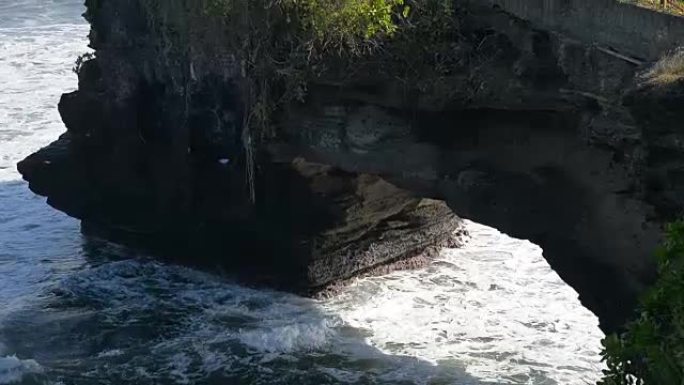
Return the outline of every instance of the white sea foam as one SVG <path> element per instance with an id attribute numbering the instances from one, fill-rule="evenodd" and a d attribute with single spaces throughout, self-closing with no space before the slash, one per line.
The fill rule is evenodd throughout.
<path id="1" fill-rule="evenodd" d="M 218 342 L 235 339 L 256 352 L 269 353 L 286 353 L 300 351 L 312 351 L 324 347 L 335 334 L 335 328 L 340 322 L 335 316 L 322 312 L 315 301 L 284 293 L 246 288 L 225 281 L 215 276 L 180 266 L 170 266 L 150 260 L 125 260 L 102 265 L 66 279 L 58 291 L 62 298 L 78 297 L 102 308 L 106 314 L 135 313 L 163 309 L 170 312 L 182 311 L 188 315 L 187 324 L 191 326 L 195 337 L 211 342 Z M 119 350 L 104 352 L 110 354 Z"/>
<path id="2" fill-rule="evenodd" d="M 603 367 L 599 357 L 601 333 L 596 317 L 580 305 L 576 293 L 553 272 L 541 255 L 541 250 L 529 242 L 512 239 L 490 228 L 468 222 L 473 239 L 464 249 L 445 250 L 432 265 L 422 270 L 397 272 L 384 276 L 357 280 L 337 297 L 324 301 L 315 301 L 273 291 L 249 289 L 192 269 L 146 260 L 130 260 L 108 263 L 69 277 L 62 285 L 62 296 L 75 296 L 98 304 L 100 311 L 116 319 L 123 313 L 128 317 L 120 323 L 137 322 L 134 315 L 152 312 L 182 316 L 175 337 L 158 342 L 152 350 L 157 357 L 169 356 L 165 371 L 180 384 L 201 376 L 253 366 L 255 370 L 268 371 L 274 362 L 295 362 L 306 356 L 334 353 L 354 360 L 386 362 L 381 369 L 320 366 L 319 371 L 343 383 L 369 375 L 387 382 L 408 381 L 418 384 L 427 383 L 433 379 L 458 378 L 462 384 L 490 381 L 499 384 L 586 384 L 597 380 Z M 248 355 L 234 351 L 234 343 L 244 346 Z M 125 350 L 115 350 L 118 356 L 126 356 Z M 407 361 L 400 357 L 415 357 Z"/>
<path id="3" fill-rule="evenodd" d="M 313 322 L 304 320 L 267 320 L 258 329 L 246 330 L 242 330 L 239 334 L 239 339 L 242 343 L 259 352 L 280 352 L 284 353 L 313 351 L 324 347 L 335 333 L 331 326 L 334 323 L 326 319 L 321 319 Z"/>
<path id="4" fill-rule="evenodd" d="M 60 272 L 71 269 L 75 248 L 80 240 L 75 221 L 66 218 L 63 214 L 47 209 L 43 199 L 29 192 L 16 170 L 16 163 L 29 154 L 57 138 L 64 130 L 56 108 L 61 93 L 74 89 L 78 80 L 71 70 L 76 56 L 87 50 L 87 25 L 78 16 L 82 9 L 81 2 L 74 0 L 21 0 L 17 1 L 0 1 L 0 83 L 2 87 L 0 94 L 0 278 L 0 326 L 6 316 L 30 304 L 41 286 L 47 284 L 46 275 L 50 272 Z M 59 265 L 36 262 L 49 256 L 64 256 Z"/>
<path id="5" fill-rule="evenodd" d="M 122 350 L 120 349 L 113 349 L 111 350 L 107 350 L 100 352 L 97 356 L 98 358 L 111 357 L 115 357 L 120 356 L 124 354 Z"/>
<path id="6" fill-rule="evenodd" d="M 71 70 L 75 59 L 80 54 L 87 51 L 86 42 L 88 27 L 83 24 L 64 24 L 32 27 L 3 28 L 0 24 L 0 74 L 3 90 L 0 94 L 0 181 L 17 179 L 18 175 L 15 169 L 16 162 L 34 151 L 56 139 L 65 130 L 57 110 L 57 104 L 62 93 L 75 89 L 77 80 Z"/>
<path id="7" fill-rule="evenodd" d="M 9 356 L 0 357 L 0 384 L 11 384 L 20 382 L 26 375 L 30 374 L 43 373 L 43 368 L 34 360 L 29 359 L 27 360 L 21 360 L 13 355 Z"/>
<path id="8" fill-rule="evenodd" d="M 601 333 L 596 317 L 580 304 L 577 293 L 560 279 L 544 259 L 540 248 L 526 241 L 515 240 L 493 229 L 470 222 L 467 227 L 473 239 L 462 249 L 445 250 L 433 265 L 420 271 L 398 272 L 382 277 L 357 280 L 338 297 L 325 305 L 350 325 L 370 331 L 369 343 L 387 353 L 413 356 L 436 363 L 453 358 L 463 363 L 467 372 L 481 379 L 503 383 L 525 380 L 535 383 L 544 377 L 562 384 L 582 384 L 596 382 L 603 366 L 599 358 Z"/>

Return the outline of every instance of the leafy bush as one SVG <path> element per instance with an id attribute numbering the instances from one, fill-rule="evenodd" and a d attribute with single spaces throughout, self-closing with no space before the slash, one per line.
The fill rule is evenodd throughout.
<path id="1" fill-rule="evenodd" d="M 282 0 L 278 1 L 260 0 L 205 0 L 205 14 L 223 17 L 231 27 L 237 27 L 240 38 L 250 37 L 259 39 L 268 36 L 278 40 L 287 40 L 309 46 L 317 42 L 323 46 L 333 43 L 356 45 L 364 41 L 390 35 L 397 30 L 394 15 L 398 12 L 409 12 L 403 0 Z M 278 30 L 277 25 L 287 24 L 287 32 L 283 35 L 270 35 Z"/>
<path id="2" fill-rule="evenodd" d="M 430 40 L 448 36 L 443 31 L 452 27 L 452 0 L 140 0 L 153 33 L 164 46 L 158 47 L 164 59 L 173 65 L 183 61 L 178 58 L 191 57 L 202 51 L 204 58 L 212 57 L 212 53 L 222 54 L 240 67 L 237 77 L 235 65 L 222 67 L 234 72 L 226 76 L 234 79 L 245 105 L 245 110 L 242 133 L 251 195 L 254 200 L 253 155 L 259 144 L 276 133 L 272 121 L 276 112 L 294 101 L 303 101 L 310 81 L 319 78 L 333 67 L 335 73 L 358 71 L 357 61 L 362 58 L 377 62 L 381 59 L 372 55 L 379 52 L 388 52 L 386 45 L 398 41 L 404 48 L 401 57 L 415 57 L 414 62 L 401 63 L 403 72 L 424 62 L 425 51 L 431 48 Z M 431 52 L 429 63 L 445 65 L 446 60 Z M 413 70 L 409 73 L 415 78 L 422 77 L 420 71 Z M 187 89 L 188 84 L 180 84 L 178 89 Z M 393 55 L 385 54 L 385 59 Z"/>
<path id="3" fill-rule="evenodd" d="M 684 1 L 680 0 L 620 0 L 626 3 L 630 3 L 639 6 L 648 8 L 667 13 L 670 13 L 681 16 L 684 15 Z"/>
<path id="4" fill-rule="evenodd" d="M 89 53 L 85 53 L 78 56 L 71 71 L 78 75 L 81 71 L 82 67 L 86 62 L 95 58 L 95 54 L 91 52 L 87 52 Z"/>
<path id="5" fill-rule="evenodd" d="M 663 57 L 651 68 L 640 77 L 642 81 L 656 85 L 666 85 L 682 79 L 684 79 L 684 48 L 680 48 L 669 54 Z"/>
<path id="6" fill-rule="evenodd" d="M 678 222 L 670 225 L 667 230 L 667 239 L 663 247 L 658 253 L 658 264 L 659 278 L 642 300 L 638 319 L 628 324 L 625 332 L 620 335 L 610 335 L 604 341 L 604 350 L 603 355 L 608 367 L 601 385 L 684 385 L 684 222 Z"/>
<path id="7" fill-rule="evenodd" d="M 305 26 L 309 28 L 320 38 L 329 37 L 336 38 L 359 38 L 370 39 L 381 34 L 391 34 L 397 29 L 392 17 L 395 10 L 404 5 L 404 0 L 352 0 L 342 1 L 310 0 L 298 3 L 300 10 L 306 13 Z"/>

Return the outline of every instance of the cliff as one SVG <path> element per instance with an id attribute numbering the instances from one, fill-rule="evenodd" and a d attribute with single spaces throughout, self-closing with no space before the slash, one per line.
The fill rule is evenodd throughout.
<path id="1" fill-rule="evenodd" d="M 387 43 L 386 49 L 352 63 L 354 71 L 349 77 L 332 63 L 306 83 L 306 94 L 272 111 L 273 131 L 258 138 L 245 131 L 251 105 L 244 91 L 244 66 L 227 40 L 223 24 L 192 8 L 204 2 L 168 1 L 151 8 L 144 0 L 87 2 L 95 58 L 81 64 L 78 91 L 63 96 L 59 108 L 68 130 L 58 141 L 21 162 L 19 168 L 34 192 L 47 196 L 50 205 L 82 220 L 84 230 L 131 242 L 166 246 L 171 255 L 232 269 L 242 278 L 307 293 L 387 264 L 397 264 L 451 240 L 460 220 L 452 212 L 538 243 L 554 269 L 579 292 L 583 303 L 598 314 L 605 330 L 615 329 L 628 317 L 637 296 L 653 277 L 651 255 L 660 238 L 662 223 L 682 211 L 678 173 L 681 156 L 674 106 L 681 102 L 676 81 L 657 93 L 636 75 L 651 63 L 622 52 L 579 40 L 564 31 L 542 27 L 483 1 L 468 1 L 453 10 L 453 28 L 439 37 L 436 45 Z M 662 161 L 663 145 L 670 150 Z"/>
<path id="2" fill-rule="evenodd" d="M 437 246 L 451 243 L 460 221 L 444 203 L 411 194 L 376 175 L 346 170 L 294 156 L 285 160 L 275 160 L 263 151 L 257 152 L 255 176 L 250 176 L 244 139 L 245 103 L 240 88 L 240 65 L 233 50 L 219 40 L 226 29 L 220 18 L 203 14 L 205 2 L 89 1 L 86 17 L 91 24 L 90 45 L 97 55 L 79 65 L 79 91 L 63 95 L 58 107 L 68 131 L 59 140 L 18 165 L 34 192 L 48 196 L 48 203 L 82 221 L 84 231 L 146 247 L 165 256 L 226 270 L 251 283 L 262 283 L 306 293 L 318 291 L 334 283 L 388 264 L 398 267 L 416 265 Z M 250 190 L 250 177 L 259 189 Z"/>

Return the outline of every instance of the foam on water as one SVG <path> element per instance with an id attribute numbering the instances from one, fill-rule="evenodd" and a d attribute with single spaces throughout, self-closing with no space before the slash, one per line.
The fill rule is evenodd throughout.
<path id="1" fill-rule="evenodd" d="M 0 384 L 9 384 L 18 383 L 24 379 L 26 375 L 42 373 L 43 369 L 35 360 L 21 360 L 14 356 L 6 356 L 4 357 L 0 357 Z"/>
<path id="2" fill-rule="evenodd" d="M 49 143 L 64 131 L 56 106 L 62 93 L 75 89 L 77 80 L 71 70 L 77 56 L 87 51 L 86 42 L 88 27 L 82 23 L 73 23 L 8 27 L 0 23 L 0 77 L 4 91 L 0 95 L 0 181 L 13 180 L 18 178 L 15 168 L 16 162 L 37 149 Z M 12 6 L 0 4 L 0 15 L 5 11 Z"/>
<path id="3" fill-rule="evenodd" d="M 246 288 L 205 273 L 179 266 L 171 266 L 147 259 L 106 262 L 64 278 L 43 295 L 44 308 L 50 308 L 50 315 L 40 310 L 38 318 L 32 311 L 23 315 L 19 312 L 16 324 L 30 317 L 39 320 L 39 329 L 55 342 L 56 351 L 67 348 L 68 355 L 88 355 L 74 348 L 86 343 L 81 337 L 90 340 L 110 340 L 106 344 L 90 346 L 96 353 L 89 363 L 85 358 L 81 370 L 87 366 L 87 377 L 95 379 L 102 377 L 125 378 L 135 372 L 154 383 L 161 381 L 183 383 L 204 380 L 217 373 L 230 377 L 234 373 L 259 377 L 262 372 L 274 377 L 282 376 L 271 367 L 287 362 L 297 361 L 309 353 L 319 354 L 334 336 L 337 317 L 332 314 L 324 314 L 315 301 L 284 293 Z M 63 335 L 54 336 L 51 326 L 55 314 L 65 314 L 60 319 L 61 325 L 73 323 L 86 325 L 80 332 L 86 336 Z M 117 367 L 102 364 L 115 361 Z"/>
<path id="4" fill-rule="evenodd" d="M 207 380 L 213 376 L 247 376 L 276 383 L 281 375 L 297 376 L 297 367 L 304 365 L 308 377 L 314 373 L 339 382 L 362 383 L 370 378 L 383 383 L 405 382 L 419 385 L 444 377 L 458 384 L 583 384 L 597 381 L 602 367 L 599 357 L 601 333 L 595 316 L 581 306 L 574 291 L 562 282 L 541 257 L 541 250 L 528 242 L 515 240 L 486 227 L 468 223 L 473 239 L 463 250 L 445 250 L 429 268 L 358 280 L 333 299 L 316 301 L 284 293 L 243 287 L 204 272 L 145 259 L 106 262 L 64 278 L 43 297 L 51 309 L 65 312 L 77 309 L 82 323 L 87 321 L 89 339 L 102 340 L 101 330 L 116 330 L 117 339 L 97 347 L 96 358 L 85 366 L 91 367 L 90 376 L 120 378 L 139 371 L 149 380 L 182 383 Z M 62 345 L 79 345 L 71 336 L 65 336 Z M 114 367 L 102 364 L 113 360 L 118 364 Z"/>
<path id="5" fill-rule="evenodd" d="M 529 243 L 505 238 L 493 230 L 469 224 L 475 236 L 470 246 L 462 250 L 446 250 L 440 259 L 426 269 L 358 280 L 338 297 L 320 302 L 284 293 L 242 287 L 214 275 L 142 258 L 113 261 L 91 261 L 91 265 L 63 275 L 62 279 L 45 286 L 35 307 L 14 311 L 0 331 L 13 349 L 28 339 L 52 342 L 41 364 L 68 377 L 79 372 L 92 381 L 108 377 L 115 383 L 134 378 L 136 383 L 195 383 L 217 378 L 250 378 L 256 383 L 290 383 L 296 379 L 311 378 L 310 384 L 326 380 L 353 383 L 398 383 L 425 384 L 442 379 L 448 383 L 583 384 L 595 380 L 601 369 L 598 359 L 600 333 L 596 318 L 580 306 L 576 295 L 546 265 L 538 249 Z M 75 357 L 80 361 L 76 369 L 60 367 L 64 357 Z"/>
<path id="6" fill-rule="evenodd" d="M 80 240 L 75 222 L 61 214 L 47 209 L 43 199 L 30 193 L 16 171 L 16 163 L 32 152 L 49 143 L 64 131 L 56 106 L 62 92 L 76 88 L 76 79 L 71 70 L 75 57 L 88 50 L 86 45 L 87 27 L 78 15 L 83 10 L 79 0 L 21 0 L 0 2 L 0 81 L 2 88 L 0 95 L 0 278 L 0 325 L 6 314 L 31 302 L 37 288 L 45 283 L 46 274 L 70 270 L 74 247 Z M 49 255 L 67 257 L 59 263 L 36 263 Z M 52 247 L 48 253 L 47 244 Z"/>
<path id="7" fill-rule="evenodd" d="M 64 132 L 56 107 L 61 93 L 75 89 L 77 79 L 70 71 L 76 57 L 86 51 L 87 27 L 80 18 L 82 0 L 22 0 L 0 3 L 0 146 L 0 384 L 186 384 L 190 383 L 311 384 L 583 384 L 592 382 L 600 375 L 599 341 L 602 336 L 595 317 L 580 305 L 575 292 L 561 281 L 544 260 L 539 248 L 527 242 L 514 240 L 484 226 L 468 223 L 473 239 L 465 249 L 444 251 L 438 260 L 425 269 L 357 280 L 337 297 L 321 302 L 275 291 L 247 288 L 207 273 L 154 261 L 126 248 L 80 236 L 77 222 L 47 207 L 43 199 L 30 193 L 15 170 L 15 163 Z"/>
<path id="8" fill-rule="evenodd" d="M 3 355 L 7 352 L 4 344 L 0 343 L 0 385 L 18 383 L 27 375 L 34 373 L 42 373 L 42 368 L 35 360 L 20 360 L 14 355 Z"/>
<path id="9" fill-rule="evenodd" d="M 369 343 L 388 353 L 414 356 L 437 363 L 441 360 L 454 359 L 465 365 L 467 372 L 485 380 L 500 382 L 529 381 L 536 384 L 535 378 L 548 378 L 562 384 L 580 384 L 597 382 L 603 365 L 599 358 L 601 333 L 597 318 L 579 302 L 577 293 L 560 279 L 544 259 L 540 248 L 530 242 L 513 239 L 491 228 L 470 222 L 466 225 L 473 239 L 462 249 L 445 250 L 433 265 L 421 271 L 397 272 L 387 276 L 360 280 L 327 305 L 349 324 L 355 327 L 370 330 Z"/>

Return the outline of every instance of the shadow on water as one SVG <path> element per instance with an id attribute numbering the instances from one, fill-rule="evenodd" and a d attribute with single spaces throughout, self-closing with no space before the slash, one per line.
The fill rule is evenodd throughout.
<path id="1" fill-rule="evenodd" d="M 49 208 L 42 199 L 30 193 L 22 181 L 0 183 L 0 327 L 0 379 L 12 371 L 24 371 L 21 384 L 242 384 L 487 384 L 465 373 L 463 363 L 447 360 L 435 364 L 411 357 L 386 354 L 368 344 L 364 338 L 371 332 L 350 327 L 319 302 L 285 293 L 247 288 L 210 274 L 179 266 L 166 264 L 138 255 L 132 250 L 101 240 L 80 236 L 78 222 Z M 540 375 L 535 384 L 554 384 Z M 2 359 L 18 357 L 9 365 Z M 42 369 L 35 369 L 30 360 L 34 360 Z"/>

